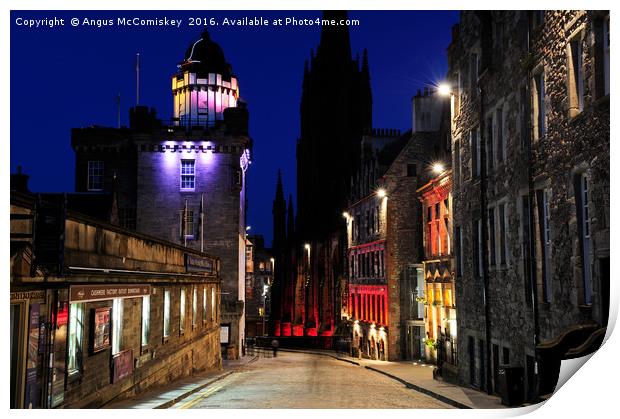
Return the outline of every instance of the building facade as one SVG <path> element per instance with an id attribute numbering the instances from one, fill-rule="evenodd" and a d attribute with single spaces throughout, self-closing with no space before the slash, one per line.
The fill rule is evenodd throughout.
<path id="1" fill-rule="evenodd" d="M 141 105 L 130 109 L 130 127 L 114 128 L 89 127 L 72 130 L 72 146 L 76 155 L 75 177 L 77 192 L 115 191 L 118 203 L 119 223 L 124 227 L 217 256 L 222 260 L 222 325 L 228 331 L 227 354 L 236 358 L 241 354 L 244 331 L 246 200 L 246 173 L 249 167 L 252 142 L 248 134 L 248 111 L 239 96 L 239 85 L 219 45 L 212 41 L 206 30 L 197 41 L 191 44 L 172 79 L 173 119 L 168 122 L 157 119 L 155 111 Z"/>
<path id="2" fill-rule="evenodd" d="M 498 392 L 500 366 L 520 367 L 525 377 L 525 397 L 529 399 L 552 392 L 557 382 L 560 360 L 574 354 L 591 352 L 601 343 L 607 321 L 609 305 L 609 15 L 606 11 L 504 11 L 500 12 L 462 12 L 449 49 L 449 77 L 452 87 L 453 214 L 455 253 L 457 262 L 456 295 L 460 349 L 457 355 L 460 382 L 490 392 Z"/>
<path id="3" fill-rule="evenodd" d="M 198 372 L 221 369 L 220 341 L 220 260 L 188 248 L 124 229 L 109 223 L 72 211 L 65 194 L 40 195 L 12 192 L 11 197 L 11 272 L 10 295 L 11 331 L 11 408 L 63 408 L 100 407 L 110 401 L 132 396 L 152 387 Z"/>
<path id="4" fill-rule="evenodd" d="M 271 287 L 273 283 L 273 265 L 275 262 L 268 248 L 265 247 L 263 235 L 249 235 L 246 244 L 246 286 L 245 290 L 246 306 L 246 337 L 250 338 L 258 336 L 264 336 L 268 334 L 269 317 L 271 310 Z"/>
<path id="5" fill-rule="evenodd" d="M 425 295 L 423 299 L 425 306 L 425 320 L 427 337 L 425 343 L 425 361 L 436 362 L 439 373 L 446 379 L 456 379 L 457 352 L 457 318 L 455 284 L 455 272 L 452 215 L 452 172 L 441 163 L 437 163 L 433 170 L 436 176 L 418 190 L 419 198 L 421 202 L 423 211 L 424 241 L 424 258 L 423 262 L 425 283 Z"/>

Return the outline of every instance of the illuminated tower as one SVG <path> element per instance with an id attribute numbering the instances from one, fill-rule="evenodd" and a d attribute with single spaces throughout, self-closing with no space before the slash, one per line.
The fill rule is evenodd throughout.
<path id="1" fill-rule="evenodd" d="M 178 66 L 179 70 L 172 78 L 173 106 L 173 119 L 176 125 L 213 125 L 215 121 L 222 120 L 224 109 L 231 107 L 236 107 L 239 97 L 239 90 L 236 76 L 232 72 L 230 64 L 226 62 L 222 48 L 211 40 L 206 28 L 200 38 L 188 47 L 183 60 Z"/>

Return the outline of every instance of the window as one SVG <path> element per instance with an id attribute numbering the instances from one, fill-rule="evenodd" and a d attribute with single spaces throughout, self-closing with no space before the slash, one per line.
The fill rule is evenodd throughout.
<path id="1" fill-rule="evenodd" d="M 194 210 L 181 210 L 179 213 L 180 221 L 179 219 L 180 227 L 180 233 L 181 239 L 193 239 L 194 237 L 195 226 L 194 219 Z"/>
<path id="2" fill-rule="evenodd" d="M 181 162 L 181 170 L 180 175 L 181 173 L 181 190 L 195 190 L 195 160 L 190 160 L 182 159 Z"/>
<path id="3" fill-rule="evenodd" d="M 581 33 L 579 33 L 569 42 L 567 47 L 568 51 L 567 63 L 568 75 L 568 90 L 569 116 L 573 117 L 579 114 L 583 109 L 584 96 L 583 87 L 583 75 L 582 52 L 582 44 Z"/>
<path id="4" fill-rule="evenodd" d="M 492 114 L 487 118 L 486 123 L 487 123 L 486 130 L 486 144 L 487 148 L 486 153 L 486 167 L 489 172 L 493 170 L 495 161 L 494 146 L 496 139 L 494 133 L 494 120 Z"/>
<path id="5" fill-rule="evenodd" d="M 205 322 L 207 321 L 207 288 L 205 287 L 203 287 L 203 297 L 202 306 L 203 310 L 202 315 L 202 321 Z"/>
<path id="6" fill-rule="evenodd" d="M 575 199 L 577 207 L 577 214 L 579 222 L 580 232 L 579 236 L 581 244 L 580 250 L 582 261 L 582 285 L 583 287 L 582 300 L 584 304 L 591 304 L 592 284 L 591 276 L 590 245 L 590 222 L 589 195 L 589 182 L 586 174 L 578 174 L 575 180 Z"/>
<path id="7" fill-rule="evenodd" d="M 163 329 L 163 334 L 164 338 L 169 336 L 170 334 L 170 291 L 165 289 L 164 294 L 164 298 Z"/>
<path id="8" fill-rule="evenodd" d="M 84 303 L 74 303 L 70 305 L 69 333 L 68 346 L 68 355 L 67 370 L 70 375 L 79 372 L 82 367 L 83 337 L 84 323 Z"/>
<path id="9" fill-rule="evenodd" d="M 417 175 L 417 165 L 415 164 L 408 164 L 407 167 L 407 176 L 410 177 L 416 177 Z"/>
<path id="10" fill-rule="evenodd" d="M 472 241 L 474 245 L 473 248 L 474 258 L 474 269 L 475 275 L 479 277 L 482 276 L 483 269 L 482 252 L 482 222 L 480 218 L 474 221 L 473 237 Z"/>
<path id="11" fill-rule="evenodd" d="M 197 323 L 197 317 L 198 313 L 197 310 L 198 298 L 197 291 L 197 287 L 194 286 L 193 292 L 192 307 L 192 326 L 195 326 Z"/>
<path id="12" fill-rule="evenodd" d="M 548 189 L 536 190 L 538 212 L 539 232 L 539 239 L 541 252 L 542 268 L 542 302 L 550 302 L 551 295 L 550 272 L 550 252 L 551 248 L 550 231 L 550 194 Z"/>
<path id="13" fill-rule="evenodd" d="M 185 330 L 186 310 L 186 290 L 181 288 L 180 293 L 180 332 L 182 332 Z"/>
<path id="14" fill-rule="evenodd" d="M 470 142 L 471 150 L 470 148 L 471 158 L 471 166 L 470 164 L 472 178 L 480 176 L 481 170 L 481 158 L 480 130 L 478 126 L 476 129 L 470 131 Z"/>
<path id="15" fill-rule="evenodd" d="M 545 99 L 545 79 L 544 72 L 540 72 L 532 77 L 532 116 L 533 136 L 534 140 L 538 140 L 544 137 L 546 133 Z"/>
<path id="16" fill-rule="evenodd" d="M 461 227 L 456 225 L 455 230 L 455 242 L 457 247 L 456 250 L 456 276 L 461 278 L 462 274 L 462 244 Z"/>
<path id="17" fill-rule="evenodd" d="M 488 214 L 489 248 L 489 265 L 496 265 L 496 240 L 495 217 L 495 209 L 493 208 L 488 210 Z"/>
<path id="18" fill-rule="evenodd" d="M 211 320 L 214 321 L 216 320 L 216 299 L 215 288 L 211 288 Z"/>
<path id="19" fill-rule="evenodd" d="M 90 191 L 98 191 L 103 190 L 104 182 L 104 161 L 88 161 L 88 170 L 87 189 Z"/>
<path id="20" fill-rule="evenodd" d="M 505 204 L 503 203 L 498 206 L 499 236 L 499 246 L 500 244 L 499 253 L 500 256 L 499 261 L 501 265 L 507 265 L 507 251 L 506 228 L 507 221 L 506 217 Z"/>
<path id="21" fill-rule="evenodd" d="M 506 157 L 506 141 L 504 129 L 505 129 L 505 113 L 502 104 L 496 111 L 496 119 L 497 153 L 497 161 L 501 162 L 505 161 Z"/>
<path id="22" fill-rule="evenodd" d="M 144 346 L 148 345 L 149 340 L 150 326 L 150 296 L 142 296 L 142 317 L 141 340 L 141 345 Z"/>
<path id="23" fill-rule="evenodd" d="M 530 230 L 531 226 L 530 219 L 530 204 L 529 195 L 526 194 L 521 196 L 521 229 L 522 235 L 521 252 L 523 261 L 523 265 L 525 298 L 528 307 L 531 307 L 533 302 L 532 288 L 531 263 L 531 243 Z"/>
<path id="24" fill-rule="evenodd" d="M 123 321 L 123 299 L 118 298 L 113 300 L 112 313 L 112 355 L 118 354 L 121 350 L 122 341 Z"/>

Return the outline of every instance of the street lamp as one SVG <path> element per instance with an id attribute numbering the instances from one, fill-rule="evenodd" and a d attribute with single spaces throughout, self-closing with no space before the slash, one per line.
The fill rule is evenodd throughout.
<path id="1" fill-rule="evenodd" d="M 384 198 L 386 196 L 386 192 L 385 189 L 381 188 L 377 190 L 377 196 L 380 198 Z"/>
<path id="2" fill-rule="evenodd" d="M 433 172 L 438 175 L 444 172 L 445 168 L 442 162 L 436 162 L 434 164 L 433 162 L 432 168 Z"/>
<path id="3" fill-rule="evenodd" d="M 437 92 L 442 96 L 450 96 L 452 92 L 451 93 L 451 88 L 449 84 L 445 83 L 440 83 L 437 87 Z"/>

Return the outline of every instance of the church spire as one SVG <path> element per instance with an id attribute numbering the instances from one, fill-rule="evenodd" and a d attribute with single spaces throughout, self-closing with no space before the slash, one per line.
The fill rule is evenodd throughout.
<path id="1" fill-rule="evenodd" d="M 286 239 L 286 202 L 284 197 L 281 174 L 281 170 L 278 170 L 278 174 L 275 197 L 272 210 L 273 218 L 273 239 L 272 246 L 274 250 L 274 253 L 282 250 Z"/>
<path id="2" fill-rule="evenodd" d="M 342 70 L 347 71 L 351 61 L 351 52 L 349 30 L 347 26 L 333 25 L 323 25 L 321 31 L 320 42 L 318 48 L 317 55 L 317 59 L 328 61 L 331 66 L 343 66 Z M 323 12 L 322 20 L 327 20 L 339 22 L 348 18 L 347 11 L 340 11 L 328 10 Z"/>

